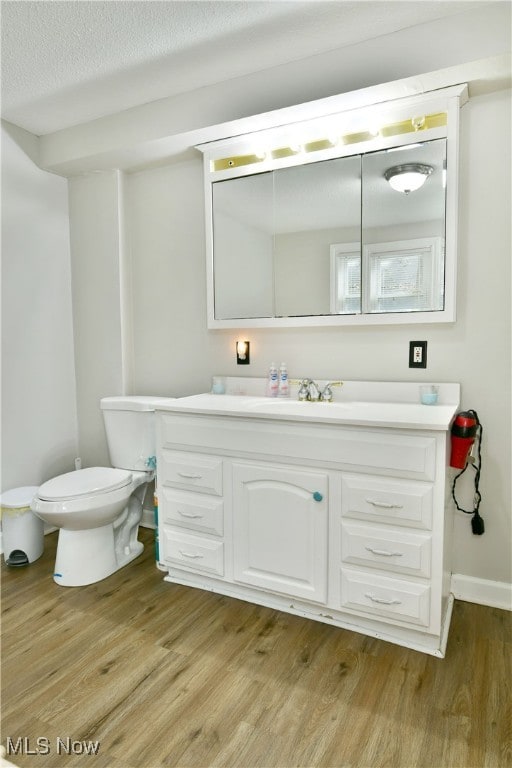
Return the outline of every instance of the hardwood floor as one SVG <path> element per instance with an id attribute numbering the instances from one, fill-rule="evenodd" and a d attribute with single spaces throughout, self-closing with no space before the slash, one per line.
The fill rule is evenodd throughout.
<path id="1" fill-rule="evenodd" d="M 456 601 L 446 658 L 442 660 L 354 633 L 221 596 L 163 582 L 153 562 L 152 531 L 141 529 L 140 537 L 146 544 L 145 554 L 115 575 L 91 587 L 62 588 L 51 579 L 58 534 L 46 536 L 44 557 L 24 569 L 9 569 L 2 563 L 2 743 L 8 746 L 8 759 L 20 766 L 118 768 L 287 768 L 296 767 L 347 768 L 499 768 L 512 765 L 511 666 L 511 616 L 507 612 Z"/>

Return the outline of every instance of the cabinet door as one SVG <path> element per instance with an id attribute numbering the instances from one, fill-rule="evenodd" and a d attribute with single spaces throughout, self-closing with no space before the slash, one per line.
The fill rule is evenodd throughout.
<path id="1" fill-rule="evenodd" d="M 326 602 L 327 591 L 328 474 L 310 472 L 294 468 L 267 466 L 263 464 L 233 464 L 233 487 L 234 575 L 236 580 L 246 584 L 319 602 Z"/>

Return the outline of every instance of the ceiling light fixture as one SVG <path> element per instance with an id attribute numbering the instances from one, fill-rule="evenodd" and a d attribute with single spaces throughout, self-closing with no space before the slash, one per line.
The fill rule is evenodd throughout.
<path id="1" fill-rule="evenodd" d="M 406 164 L 395 166 L 385 171 L 384 177 L 394 190 L 407 194 L 420 188 L 425 182 L 429 175 L 433 173 L 433 167 L 428 165 L 417 163 Z"/>

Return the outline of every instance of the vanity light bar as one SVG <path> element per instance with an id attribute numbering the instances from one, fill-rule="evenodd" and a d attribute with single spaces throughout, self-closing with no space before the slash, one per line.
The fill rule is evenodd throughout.
<path id="1" fill-rule="evenodd" d="M 337 145 L 350 145 L 375 140 L 376 136 L 384 138 L 411 133 L 418 133 L 424 130 L 447 126 L 447 112 L 440 112 L 423 116 L 411 118 L 382 126 L 376 132 L 366 131 L 361 131 L 342 135 L 338 138 L 329 139 L 325 138 L 306 142 L 299 147 L 295 146 L 286 146 L 269 149 L 267 153 L 258 152 L 215 159 L 210 162 L 210 171 L 214 172 L 226 170 L 264 162 L 269 159 L 281 159 L 294 156 L 300 152 L 309 153 L 331 149 Z"/>

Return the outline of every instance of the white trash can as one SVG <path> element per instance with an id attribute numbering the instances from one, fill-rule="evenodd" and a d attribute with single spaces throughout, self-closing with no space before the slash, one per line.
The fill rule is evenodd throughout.
<path id="1" fill-rule="evenodd" d="M 30 505 L 32 499 L 38 490 L 38 486 L 27 486 L 6 491 L 0 495 L 0 503 L 2 519 L 2 545 L 6 564 L 10 566 L 24 566 L 36 560 L 42 555 L 44 546 L 44 522 L 32 512 Z"/>

